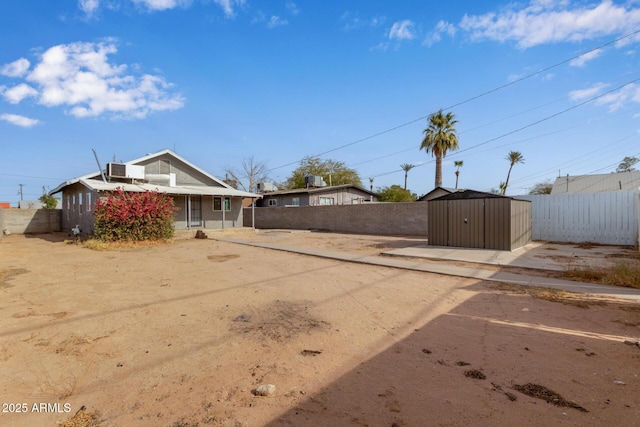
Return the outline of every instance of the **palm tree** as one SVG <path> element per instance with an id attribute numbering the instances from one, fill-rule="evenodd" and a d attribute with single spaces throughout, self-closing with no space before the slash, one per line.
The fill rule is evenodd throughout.
<path id="1" fill-rule="evenodd" d="M 502 191 L 502 195 L 505 195 L 508 185 L 511 171 L 513 167 L 516 163 L 524 163 L 524 158 L 520 152 L 516 151 L 512 151 L 504 158 L 510 162 L 510 166 L 507 177 L 506 181 L 501 189 Z"/>
<path id="2" fill-rule="evenodd" d="M 370 191 L 373 191 L 373 185 L 374 179 L 372 176 L 370 179 L 369 177 L 370 187 Z"/>
<path id="3" fill-rule="evenodd" d="M 436 159 L 435 187 L 442 187 L 442 160 L 446 155 L 448 150 L 458 150 L 458 140 L 455 125 L 457 122 L 453 113 L 449 112 L 445 114 L 440 109 L 438 112 L 429 116 L 428 123 L 428 127 L 423 131 L 425 135 L 420 148 L 433 155 Z"/>
<path id="4" fill-rule="evenodd" d="M 405 163 L 404 163 L 399 166 L 405 171 L 404 186 L 404 190 L 408 189 L 407 188 L 407 183 L 408 173 L 411 169 L 415 167 L 416 165 Z"/>
<path id="5" fill-rule="evenodd" d="M 455 189 L 459 188 L 458 187 L 458 182 L 460 166 L 461 168 L 463 165 L 463 161 L 454 161 L 454 166 L 457 168 L 455 172 L 456 178 L 456 182 Z"/>

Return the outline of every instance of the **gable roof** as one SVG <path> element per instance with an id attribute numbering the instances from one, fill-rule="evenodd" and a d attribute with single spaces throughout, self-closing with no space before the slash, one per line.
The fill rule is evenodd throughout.
<path id="1" fill-rule="evenodd" d="M 552 188 L 551 194 L 582 193 L 589 193 L 611 191 L 636 191 L 640 190 L 640 171 L 625 172 L 605 174 L 566 176 L 556 178 Z"/>
<path id="2" fill-rule="evenodd" d="M 439 196 L 435 196 L 436 193 L 450 194 L 455 192 L 462 191 L 464 191 L 462 189 L 458 189 L 446 187 L 439 186 L 437 187 L 436 187 L 432 190 L 417 199 L 417 201 L 427 201 L 435 198 L 436 197 L 441 197 Z"/>
<path id="3" fill-rule="evenodd" d="M 262 196 L 265 197 L 276 195 L 276 196 L 294 194 L 302 194 L 306 193 L 311 194 L 323 193 L 345 188 L 353 188 L 374 196 L 378 197 L 378 194 L 368 190 L 362 187 L 352 184 L 343 184 L 345 185 L 331 186 L 320 187 L 306 188 L 300 188 L 288 190 L 281 190 L 262 193 Z"/>
<path id="4" fill-rule="evenodd" d="M 213 195 L 242 197 L 261 198 L 262 196 L 258 194 L 237 190 L 233 188 L 222 180 L 215 177 L 177 154 L 169 149 L 166 149 L 159 152 L 151 154 L 123 163 L 129 165 L 134 165 L 155 158 L 168 155 L 179 161 L 220 185 L 220 187 L 208 186 L 184 185 L 172 187 L 153 184 L 141 183 L 134 184 L 118 182 L 103 182 L 101 176 L 101 171 L 98 171 L 65 181 L 48 193 L 51 195 L 60 192 L 66 187 L 74 184 L 79 183 L 92 190 L 97 191 L 111 191 L 121 187 L 124 191 L 133 192 L 157 191 L 169 194 L 182 195 Z"/>

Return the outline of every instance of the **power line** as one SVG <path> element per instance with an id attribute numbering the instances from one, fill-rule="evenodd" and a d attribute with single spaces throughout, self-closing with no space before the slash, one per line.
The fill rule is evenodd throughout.
<path id="1" fill-rule="evenodd" d="M 601 94 L 588 99 L 580 103 L 553 114 L 521 127 L 485 141 L 462 150 L 456 151 L 456 155 L 490 143 L 521 131 L 566 113 L 605 96 L 640 80 L 640 77 Z M 374 178 L 387 175 L 401 171 L 401 169 L 371 176 Z"/>
<path id="2" fill-rule="evenodd" d="M 580 57 L 604 48 L 637 34 L 640 33 L 639 29 L 591 49 L 552 65 L 539 70 L 507 83 L 464 100 L 442 109 L 443 111 L 450 110 L 454 108 L 468 103 L 490 94 L 511 86 L 528 79 L 570 62 Z M 396 130 L 425 119 L 432 115 L 428 114 L 415 119 L 374 134 L 343 145 L 334 148 L 311 156 L 312 157 L 320 157 L 326 154 L 337 151 L 342 149 L 377 137 Z M 300 159 L 267 170 L 266 173 L 288 166 L 299 163 Z M 534 122 L 531 126 L 538 124 Z"/>

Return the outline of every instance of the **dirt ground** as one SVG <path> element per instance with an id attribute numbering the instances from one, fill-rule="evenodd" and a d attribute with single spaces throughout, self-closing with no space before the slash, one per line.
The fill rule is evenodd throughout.
<path id="1" fill-rule="evenodd" d="M 179 239 L 170 244 L 145 248 L 98 251 L 63 242 L 65 235 L 26 236 L 10 235 L 0 240 L 0 339 L 2 426 L 94 425 L 105 426 L 393 426 L 458 425 L 491 426 L 502 425 L 637 426 L 640 419 L 640 309 L 638 302 L 564 299 L 562 294 L 545 299 L 527 289 L 474 280 L 349 263 L 211 240 Z M 389 248 L 425 244 L 419 239 L 298 233 L 287 236 L 241 235 L 250 239 L 288 239 L 286 243 L 373 254 Z M 266 397 L 255 394 L 261 384 L 275 384 L 275 391 Z"/>

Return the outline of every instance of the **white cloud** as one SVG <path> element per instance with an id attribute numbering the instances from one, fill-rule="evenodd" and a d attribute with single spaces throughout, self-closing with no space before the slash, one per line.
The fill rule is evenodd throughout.
<path id="1" fill-rule="evenodd" d="M 630 83 L 619 89 L 603 95 L 600 94 L 610 85 L 603 83 L 597 83 L 591 87 L 581 90 L 576 90 L 569 93 L 570 99 L 574 101 L 585 101 L 600 95 L 600 97 L 595 100 L 595 105 L 607 106 L 610 111 L 614 111 L 619 109 L 629 102 L 640 103 L 640 86 L 634 83 Z"/>
<path id="2" fill-rule="evenodd" d="M 34 97 L 38 95 L 38 91 L 37 91 L 27 84 L 22 83 L 12 88 L 2 91 L 1 90 L 2 94 L 7 101 L 12 104 L 17 104 L 25 98 L 30 97 Z"/>
<path id="3" fill-rule="evenodd" d="M 153 111 L 172 110 L 180 108 L 184 105 L 184 97 L 172 92 L 172 85 L 166 82 L 163 77 L 149 74 L 138 76 L 128 72 L 128 65 L 118 65 L 108 62 L 108 56 L 117 53 L 117 48 L 112 41 L 100 43 L 84 43 L 80 42 L 51 47 L 42 54 L 39 62 L 25 78 L 30 85 L 24 83 L 3 91 L 3 97 L 12 103 L 18 103 L 27 96 L 35 97 L 39 104 L 50 107 L 64 106 L 69 108 L 68 112 L 77 117 L 108 115 L 119 118 L 143 118 Z"/>
<path id="4" fill-rule="evenodd" d="M 0 75 L 11 77 L 20 77 L 24 76 L 27 72 L 30 66 L 30 62 L 25 58 L 21 58 L 17 60 L 5 65 L 0 68 Z"/>
<path id="5" fill-rule="evenodd" d="M 99 7 L 99 0 L 79 0 L 78 3 L 78 7 L 88 16 L 90 16 L 94 14 Z"/>
<path id="6" fill-rule="evenodd" d="M 577 90 L 571 91 L 569 94 L 569 98 L 574 101 L 581 101 L 595 96 L 602 92 L 608 85 L 604 83 L 598 83 L 587 89 Z"/>
<path id="7" fill-rule="evenodd" d="M 391 28 L 388 35 L 389 39 L 394 40 L 412 40 L 415 36 L 413 32 L 413 22 L 409 20 L 402 20 L 394 23 Z"/>
<path id="8" fill-rule="evenodd" d="M 171 9 L 181 6 L 187 6 L 192 2 L 189 0 L 133 0 L 134 3 L 141 5 L 146 8 L 152 11 L 160 11 L 164 10 Z"/>
<path id="9" fill-rule="evenodd" d="M 288 1 L 285 6 L 288 11 L 294 16 L 299 14 L 300 12 L 300 10 L 298 6 L 294 2 L 290 1 Z"/>
<path id="10" fill-rule="evenodd" d="M 26 127 L 31 127 L 36 125 L 40 123 L 40 121 L 35 119 L 13 114 L 0 114 L 0 120 L 8 122 L 17 126 Z"/>
<path id="11" fill-rule="evenodd" d="M 608 106 L 609 111 L 615 111 L 623 107 L 628 101 L 637 103 L 640 102 L 640 88 L 635 84 L 630 84 L 614 92 L 606 94 L 597 100 L 595 104 L 599 105 Z"/>
<path id="12" fill-rule="evenodd" d="M 245 4 L 245 0 L 214 0 L 214 2 L 220 6 L 228 17 L 230 17 L 234 15 L 234 8 L 237 6 L 241 6 Z"/>
<path id="13" fill-rule="evenodd" d="M 443 33 L 451 37 L 455 36 L 456 31 L 456 27 L 452 24 L 445 21 L 439 21 L 435 28 L 424 40 L 423 44 L 430 46 L 437 42 L 441 41 Z"/>
<path id="14" fill-rule="evenodd" d="M 378 16 L 371 18 L 363 19 L 356 15 L 351 12 L 344 12 L 340 19 L 344 22 L 344 30 L 347 31 L 358 29 L 366 27 L 377 27 L 383 25 L 386 19 L 384 16 Z"/>
<path id="15" fill-rule="evenodd" d="M 464 16 L 459 26 L 470 34 L 472 41 L 489 40 L 502 42 L 515 41 L 519 47 L 524 49 L 542 44 L 571 41 L 575 42 L 635 30 L 640 24 L 640 8 L 633 8 L 633 2 L 626 5 L 616 5 L 610 0 L 604 0 L 596 5 L 578 6 L 572 7 L 568 1 L 534 0 L 526 7 L 519 9 L 513 4 L 500 12 L 471 16 Z"/>
<path id="16" fill-rule="evenodd" d="M 579 56 L 571 61 L 570 62 L 570 66 L 582 67 L 589 61 L 594 59 L 600 56 L 602 52 L 602 49 L 598 49 L 591 51 Z"/>
<path id="17" fill-rule="evenodd" d="M 268 29 L 269 28 L 274 28 L 280 26 L 287 25 L 288 21 L 285 19 L 281 18 L 278 16 L 272 16 L 267 24 Z"/>

